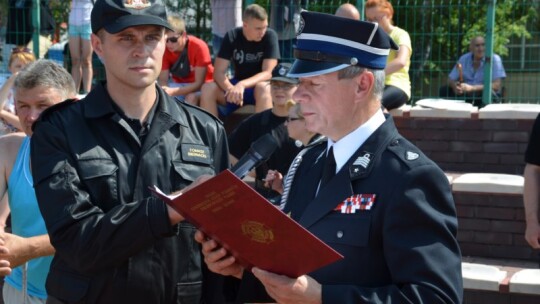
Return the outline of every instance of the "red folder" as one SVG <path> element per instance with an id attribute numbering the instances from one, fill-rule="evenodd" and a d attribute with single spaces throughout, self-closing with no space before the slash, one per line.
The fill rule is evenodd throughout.
<path id="1" fill-rule="evenodd" d="M 245 268 L 250 269 L 254 266 L 275 273 L 295 278 L 343 258 L 343 256 L 327 245 L 289 217 L 228 170 L 227 170 L 180 195 L 168 196 L 155 187 L 151 190 L 199 229 L 226 248 Z"/>

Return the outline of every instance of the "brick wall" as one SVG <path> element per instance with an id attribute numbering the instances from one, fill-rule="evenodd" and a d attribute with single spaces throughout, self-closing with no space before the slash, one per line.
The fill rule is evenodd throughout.
<path id="1" fill-rule="evenodd" d="M 395 122 L 401 134 L 411 141 L 416 145 L 433 160 L 445 171 L 473 173 L 491 173 L 522 174 L 524 167 L 524 156 L 534 119 L 479 119 L 474 117 L 469 119 L 465 118 L 444 118 L 394 117 Z"/>
<path id="2" fill-rule="evenodd" d="M 393 117 L 401 134 L 414 143 L 446 172 L 477 173 L 500 173 L 522 175 L 524 167 L 524 156 L 534 119 L 479 119 L 477 114 L 470 118 L 427 118 L 404 116 Z M 522 195 L 460 192 L 453 192 L 458 214 L 459 226 L 458 239 L 464 256 L 469 256 L 502 259 L 514 259 L 532 261 L 538 261 L 538 256 L 526 243 L 523 236 L 525 227 Z"/>
<path id="3" fill-rule="evenodd" d="M 538 262 L 538 254 L 528 246 L 524 238 L 525 225 L 522 195 L 510 194 L 494 194 L 484 193 L 454 192 L 454 198 L 458 215 L 459 226 L 458 237 L 463 256 L 468 256 L 501 259 L 524 260 Z"/>
<path id="4" fill-rule="evenodd" d="M 507 293 L 503 293 L 486 291 L 476 290 L 464 290 L 464 304 L 535 304 L 539 303 L 540 299 L 538 295 L 515 294 Z"/>

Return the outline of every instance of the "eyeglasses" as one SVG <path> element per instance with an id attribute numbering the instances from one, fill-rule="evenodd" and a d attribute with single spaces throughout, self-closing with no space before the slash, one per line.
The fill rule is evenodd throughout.
<path id="1" fill-rule="evenodd" d="M 302 118 L 296 117 L 287 117 L 286 121 L 289 123 L 293 121 L 302 120 Z"/>
<path id="2" fill-rule="evenodd" d="M 179 37 L 170 37 L 166 39 L 167 44 L 168 43 L 170 42 L 174 43 L 178 42 Z"/>
<path id="3" fill-rule="evenodd" d="M 12 49 L 12 53 L 14 54 L 23 53 L 32 53 L 31 49 L 27 48 L 24 48 L 16 47 Z"/>
<path id="4" fill-rule="evenodd" d="M 288 90 L 294 87 L 296 86 L 293 84 L 283 84 L 279 85 L 277 84 L 271 83 L 271 89 L 278 90 Z"/>

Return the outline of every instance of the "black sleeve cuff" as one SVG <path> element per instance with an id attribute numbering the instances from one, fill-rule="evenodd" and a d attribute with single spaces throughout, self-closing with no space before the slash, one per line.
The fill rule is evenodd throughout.
<path id="1" fill-rule="evenodd" d="M 173 227 L 170 223 L 170 221 L 166 205 L 166 203 L 159 199 L 155 197 L 151 197 L 147 199 L 147 212 L 149 221 L 149 225 L 153 235 L 157 238 L 171 236 L 175 234 Z"/>

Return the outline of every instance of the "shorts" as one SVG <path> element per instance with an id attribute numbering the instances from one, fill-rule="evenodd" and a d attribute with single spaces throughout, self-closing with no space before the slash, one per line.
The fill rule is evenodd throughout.
<path id="1" fill-rule="evenodd" d="M 3 291 L 2 289 L 4 303 L 10 304 L 13 303 L 17 303 L 40 304 L 45 304 L 47 299 L 43 299 L 33 296 L 27 294 L 26 297 L 26 302 L 23 298 L 23 292 L 19 290 L 9 284 L 4 282 Z"/>
<path id="2" fill-rule="evenodd" d="M 169 81 L 167 85 L 171 88 L 175 88 L 184 87 L 191 84 L 192 83 L 178 83 L 173 81 Z M 174 97 L 177 101 L 184 102 L 185 102 L 185 95 L 179 95 L 177 96 L 171 96 Z M 200 94 L 200 91 L 197 91 L 192 93 L 199 94 Z"/>
<path id="3" fill-rule="evenodd" d="M 218 103 L 218 111 L 220 116 L 227 116 L 239 108 L 241 107 L 235 104 L 226 102 L 226 105 L 219 105 Z M 246 88 L 244 91 L 244 100 L 243 105 L 255 105 L 254 88 Z M 234 78 L 229 81 L 234 85 L 236 84 L 240 81 Z"/>
<path id="4" fill-rule="evenodd" d="M 80 39 L 89 40 L 92 32 L 91 28 L 91 24 L 84 24 L 82 25 L 69 25 L 68 31 L 68 35 L 71 37 L 75 37 L 79 36 L 82 38 Z"/>

